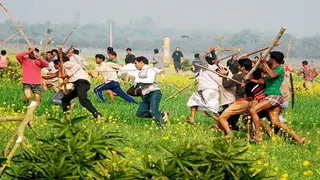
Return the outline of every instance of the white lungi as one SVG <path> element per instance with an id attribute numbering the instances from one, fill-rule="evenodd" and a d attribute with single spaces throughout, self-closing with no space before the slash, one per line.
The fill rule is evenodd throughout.
<path id="1" fill-rule="evenodd" d="M 213 89 L 207 89 L 202 91 L 202 98 L 198 91 L 194 93 L 193 94 L 189 99 L 187 103 L 188 108 L 189 107 L 192 107 L 197 106 L 198 108 L 198 110 L 203 111 L 209 112 L 218 113 L 219 109 L 219 93 L 217 90 Z"/>

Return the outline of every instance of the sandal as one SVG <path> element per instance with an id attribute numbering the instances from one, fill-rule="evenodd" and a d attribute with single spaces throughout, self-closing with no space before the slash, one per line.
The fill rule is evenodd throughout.
<path id="1" fill-rule="evenodd" d="M 194 126 L 194 127 L 198 127 L 198 125 L 194 122 L 189 119 L 188 119 L 186 120 L 185 121 L 185 122 Z"/>

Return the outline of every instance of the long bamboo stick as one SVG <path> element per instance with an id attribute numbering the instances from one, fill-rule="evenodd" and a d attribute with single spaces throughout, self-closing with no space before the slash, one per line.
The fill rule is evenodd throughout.
<path id="1" fill-rule="evenodd" d="M 2 45 L 6 43 L 8 41 L 16 36 L 20 33 L 18 30 L 17 32 L 9 37 L 5 40 L 1 42 L 0 41 L 0 45 Z"/>
<path id="2" fill-rule="evenodd" d="M 179 94 L 190 86 L 190 84 L 182 88 L 178 91 L 172 95 L 167 99 L 165 100 L 167 101 L 171 99 L 176 98 L 178 94 Z"/>
<path id="3" fill-rule="evenodd" d="M 62 45 L 63 48 L 67 42 L 72 34 L 75 30 L 77 27 L 74 27 L 72 30 L 67 36 Z"/>
<path id="4" fill-rule="evenodd" d="M 252 55 L 263 51 L 268 49 L 269 47 L 270 46 L 266 47 L 247 53 L 244 54 L 239 57 L 239 59 L 246 57 L 248 57 Z M 275 44 L 275 47 L 279 45 L 280 45 L 280 43 L 276 43 L 278 44 Z"/>
<path id="5" fill-rule="evenodd" d="M 24 116 L 1 116 L 0 118 L 0 122 L 5 121 L 3 122 L 8 121 L 22 121 L 24 118 Z"/>
<path id="6" fill-rule="evenodd" d="M 34 46 L 33 45 L 28 38 L 24 32 L 21 25 L 19 25 L 13 16 L 9 13 L 8 9 L 4 7 L 2 3 L 0 3 L 0 5 L 5 11 L 8 15 L 13 23 L 15 24 L 22 36 L 25 40 L 30 48 Z"/>
<path id="7" fill-rule="evenodd" d="M 288 64 L 289 53 L 290 53 L 292 43 L 290 39 L 288 42 L 287 50 L 286 53 L 285 64 Z"/>
<path id="8" fill-rule="evenodd" d="M 225 59 L 229 58 L 240 53 L 240 51 L 239 51 L 235 53 L 224 57 L 218 60 L 221 61 Z"/>
<path id="9" fill-rule="evenodd" d="M 273 41 L 272 43 L 267 50 L 263 53 L 262 57 L 267 57 L 272 49 L 273 49 L 278 42 L 280 40 L 286 29 L 284 26 L 282 27 L 281 27 L 280 31 L 276 37 Z M 261 62 L 261 58 L 259 58 L 259 59 L 255 65 L 249 72 L 246 76 L 246 79 L 248 79 L 251 75 L 257 68 Z"/>
<path id="10" fill-rule="evenodd" d="M 235 82 L 239 84 L 242 84 L 242 82 L 236 80 L 224 75 L 213 70 L 201 65 L 196 63 L 195 65 L 200 67 L 204 69 L 214 73 L 220 76 Z"/>
<path id="11" fill-rule="evenodd" d="M 5 163 L 1 166 L 0 171 L 0 175 L 1 175 L 6 167 L 7 166 L 18 149 L 23 142 L 24 140 L 24 130 L 27 125 L 31 122 L 34 116 L 34 111 L 35 111 L 37 107 L 37 103 L 34 101 L 32 102 L 31 102 L 30 106 L 29 106 L 24 119 L 20 125 L 17 131 L 18 138 L 17 139 L 15 144 L 13 148 L 7 157 L 7 159 Z"/>

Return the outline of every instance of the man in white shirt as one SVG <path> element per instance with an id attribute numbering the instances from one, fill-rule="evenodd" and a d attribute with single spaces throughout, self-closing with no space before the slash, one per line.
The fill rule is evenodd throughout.
<path id="1" fill-rule="evenodd" d="M 42 74 L 43 74 L 42 78 L 43 78 L 42 82 L 42 86 L 44 90 L 48 90 L 47 89 L 52 87 L 55 91 L 56 92 L 58 92 L 60 90 L 56 87 L 59 85 L 58 78 L 53 78 L 49 80 L 48 79 L 48 74 L 52 73 L 56 73 L 57 71 L 55 67 L 54 68 L 53 55 L 52 51 L 48 51 L 45 56 L 45 60 L 47 60 L 49 64 L 48 67 L 42 69 Z"/>
<path id="2" fill-rule="evenodd" d="M 77 97 L 78 97 L 80 104 L 84 107 L 90 112 L 91 112 L 94 117 L 97 118 L 102 115 L 97 111 L 88 98 L 87 92 L 89 91 L 90 87 L 90 82 L 89 78 L 86 73 L 81 66 L 77 62 L 76 64 L 73 56 L 69 56 L 69 60 L 67 61 L 63 64 L 64 70 L 64 72 L 62 72 L 62 78 L 68 78 L 70 82 L 74 84 L 74 88 L 71 92 L 67 94 L 62 98 L 62 102 L 63 110 L 64 112 L 68 110 L 71 104 L 70 101 Z"/>
<path id="3" fill-rule="evenodd" d="M 217 75 L 207 70 L 201 69 L 200 70 L 199 74 L 196 78 L 196 79 L 198 83 L 198 92 L 196 92 L 190 97 L 188 103 L 187 101 L 187 106 L 191 108 L 191 113 L 190 117 L 185 121 L 188 123 L 195 125 L 195 118 L 197 111 L 203 111 L 207 114 L 211 113 L 215 114 L 212 116 L 215 120 L 219 121 L 219 113 L 218 115 L 219 107 L 219 89 L 218 85 L 214 79 L 215 78 L 211 78 Z M 205 61 L 206 54 L 201 54 L 200 57 L 200 64 L 209 68 L 212 67 Z"/>
<path id="4" fill-rule="evenodd" d="M 105 56 L 101 54 L 98 54 L 95 56 L 97 65 L 96 68 L 96 73 L 89 72 L 89 75 L 96 79 L 100 73 L 103 77 L 104 81 L 105 82 L 100 85 L 94 89 L 94 91 L 100 101 L 101 102 L 105 102 L 102 92 L 106 90 L 110 90 L 118 95 L 118 96 L 131 103 L 137 104 L 137 103 L 132 97 L 127 94 L 122 90 L 118 81 L 118 76 L 116 71 L 119 70 L 123 70 L 122 66 L 116 64 L 111 62 L 104 62 L 105 60 Z"/>
<path id="5" fill-rule="evenodd" d="M 162 98 L 162 94 L 160 90 L 160 88 L 157 82 L 157 71 L 154 69 L 148 66 L 149 61 L 146 57 L 140 56 L 135 59 L 135 64 L 137 69 L 139 70 L 138 78 L 137 80 L 134 76 L 130 76 L 131 79 L 136 80 L 136 81 L 138 85 L 141 90 L 143 97 L 143 102 L 141 102 L 137 111 L 136 114 L 138 117 L 147 118 L 153 118 L 157 124 L 159 128 L 162 128 L 164 124 L 168 119 L 168 113 L 166 112 L 160 112 L 159 110 L 160 102 Z"/>

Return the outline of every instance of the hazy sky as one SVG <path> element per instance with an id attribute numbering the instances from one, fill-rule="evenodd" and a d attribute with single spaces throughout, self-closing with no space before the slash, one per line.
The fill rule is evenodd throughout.
<path id="1" fill-rule="evenodd" d="M 80 16 L 80 21 L 82 24 L 92 22 L 105 22 L 109 19 L 113 19 L 119 24 L 125 24 L 131 21 L 148 15 L 158 22 L 158 27 L 183 28 L 207 28 L 219 30 L 227 30 L 233 32 L 239 31 L 248 28 L 270 33 L 270 32 L 277 33 L 282 24 L 287 27 L 287 32 L 299 37 L 304 36 L 314 35 L 320 32 L 320 25 L 318 21 L 320 2 L 319 0 L 269 0 L 265 1 L 259 0 L 156 0 L 64 0 L 56 0 L 52 1 L 46 0 L 0 0 L 11 12 L 15 16 L 17 20 L 30 23 L 41 22 L 49 20 L 53 23 L 75 22 L 77 12 Z M 8 20 L 8 17 L 4 12 L 0 14 L 0 21 Z"/>

